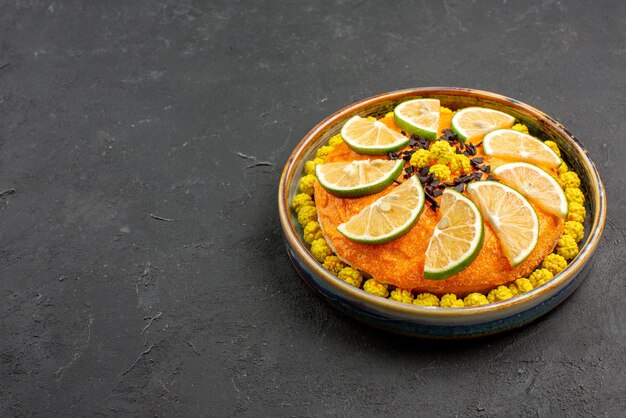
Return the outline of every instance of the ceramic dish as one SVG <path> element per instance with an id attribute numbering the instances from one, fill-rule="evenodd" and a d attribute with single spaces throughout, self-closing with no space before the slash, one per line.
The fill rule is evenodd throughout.
<path id="1" fill-rule="evenodd" d="M 591 258 L 599 242 L 606 218 L 606 197 L 603 185 L 595 165 L 581 143 L 557 120 L 524 103 L 493 93 L 463 88 L 434 87 L 404 90 L 386 93 L 363 100 L 341 109 L 318 124 L 300 141 L 287 161 L 280 181 L 278 197 L 279 212 L 286 248 L 296 270 L 306 283 L 314 289 L 334 307 L 360 321 L 385 330 L 412 336 L 442 338 L 473 337 L 492 334 L 523 326 L 553 309 L 573 292 L 587 276 Z M 415 98 L 435 98 L 441 100 L 441 105 L 454 109 L 472 106 L 478 106 L 500 110 L 515 117 L 535 132 L 541 132 L 542 139 L 555 141 L 559 145 L 565 161 L 581 177 L 581 187 L 586 196 L 587 218 L 585 222 L 585 237 L 581 243 L 579 254 L 566 269 L 545 285 L 509 300 L 482 306 L 459 308 L 426 307 L 404 304 L 369 294 L 340 280 L 322 267 L 310 254 L 302 238 L 302 231 L 289 205 L 298 190 L 298 184 L 306 161 L 314 156 L 317 149 L 328 142 L 329 138 L 338 133 L 345 122 L 354 115 L 381 117 L 402 101 Z"/>

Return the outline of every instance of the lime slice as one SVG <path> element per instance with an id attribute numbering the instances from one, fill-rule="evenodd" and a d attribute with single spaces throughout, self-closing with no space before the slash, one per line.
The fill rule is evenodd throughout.
<path id="1" fill-rule="evenodd" d="M 561 187 L 554 177 L 543 170 L 534 165 L 522 162 L 515 162 L 501 165 L 494 169 L 493 174 L 499 178 L 502 182 L 512 187 L 545 211 L 563 218 L 567 218 L 568 210 L 568 204 L 564 193 Z"/>
<path id="2" fill-rule="evenodd" d="M 334 195 L 341 197 L 358 197 L 379 192 L 385 189 L 401 174 L 404 164 L 404 160 L 388 160 L 377 159 L 373 160 L 360 160 L 348 162 L 334 162 L 316 165 L 316 175 L 320 183 L 326 190 Z"/>
<path id="3" fill-rule="evenodd" d="M 484 154 L 510 160 L 523 161 L 551 168 L 558 168 L 562 161 L 552 149 L 539 140 L 527 134 L 515 130 L 505 129 L 499 129 L 484 136 L 483 144 Z"/>
<path id="4" fill-rule="evenodd" d="M 510 128 L 515 123 L 515 118 L 502 112 L 490 109 L 477 107 L 469 107 L 457 111 L 452 118 L 451 123 L 451 128 L 462 141 L 467 141 L 474 142 L 478 140 L 487 133 L 502 128 Z"/>
<path id="5" fill-rule="evenodd" d="M 346 222 L 339 225 L 336 229 L 349 239 L 358 243 L 379 244 L 386 243 L 407 233 L 416 222 L 424 207 L 424 192 L 421 184 L 417 176 L 413 176 L 387 194 L 363 209 Z"/>
<path id="6" fill-rule="evenodd" d="M 525 260 L 535 247 L 538 241 L 539 229 L 539 220 L 533 207 L 520 193 L 508 186 L 494 181 L 479 181 L 468 184 L 467 189 L 470 198 L 478 204 L 484 217 L 499 240 L 503 251 L 511 266 L 515 267 Z"/>
<path id="7" fill-rule="evenodd" d="M 382 122 L 354 116 L 343 125 L 341 132 L 341 136 L 349 147 L 359 154 L 372 155 L 384 155 L 392 151 L 396 151 L 407 146 L 410 140 L 400 133 L 393 130 L 388 127 Z"/>
<path id="8" fill-rule="evenodd" d="M 484 234 L 483 219 L 477 206 L 467 197 L 451 188 L 446 188 L 444 192 L 440 203 L 441 219 L 437 225 L 431 238 L 425 255 L 424 278 L 431 280 L 438 280 L 445 279 L 463 270 L 471 264 L 479 253 L 483 243 Z"/>
<path id="9" fill-rule="evenodd" d="M 439 126 L 440 108 L 440 101 L 437 99 L 416 99 L 404 102 L 395 107 L 394 112 L 394 116 L 396 125 L 408 133 L 417 135 L 432 141 L 436 140 Z"/>

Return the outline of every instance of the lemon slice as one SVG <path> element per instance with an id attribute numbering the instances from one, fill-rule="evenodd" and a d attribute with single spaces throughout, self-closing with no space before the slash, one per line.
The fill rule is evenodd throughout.
<path id="1" fill-rule="evenodd" d="M 316 165 L 316 175 L 320 183 L 326 190 L 334 195 L 341 197 L 358 197 L 379 192 L 388 187 L 401 174 L 405 160 L 388 160 L 377 159 L 373 160 L 360 160 L 349 162 L 334 162 Z"/>
<path id="2" fill-rule="evenodd" d="M 498 177 L 501 181 L 515 189 L 542 209 L 549 213 L 556 215 L 562 218 L 566 218 L 568 213 L 568 204 L 564 193 L 561 187 L 555 178 L 540 168 L 531 164 L 520 162 L 514 162 L 501 165 L 494 169 L 493 174 Z"/>
<path id="3" fill-rule="evenodd" d="M 382 122 L 354 116 L 343 125 L 341 132 L 341 136 L 349 147 L 359 154 L 372 155 L 384 155 L 392 151 L 396 151 L 408 145 L 409 139 L 400 133 L 389 128 Z"/>
<path id="4" fill-rule="evenodd" d="M 476 204 L 462 194 L 448 187 L 444 192 L 440 203 L 441 219 L 436 226 L 433 234 L 430 239 L 425 255 L 424 278 L 431 280 L 438 280 L 445 279 L 463 270 L 471 264 L 479 253 L 483 243 L 484 233 L 483 220 L 480 212 Z"/>
<path id="5" fill-rule="evenodd" d="M 499 129 L 484 136 L 483 147 L 485 155 L 495 156 L 504 159 L 529 162 L 533 164 L 553 168 L 557 168 L 561 165 L 561 160 L 556 153 L 541 141 L 529 135 L 515 130 L 505 129 Z"/>
<path id="6" fill-rule="evenodd" d="M 539 231 L 539 220 L 533 207 L 520 193 L 508 186 L 494 181 L 479 181 L 468 184 L 467 190 L 471 199 L 478 204 L 483 215 L 499 240 L 505 255 L 509 261 L 511 267 L 515 267 L 525 260 L 535 247 L 538 241 Z"/>
<path id="7" fill-rule="evenodd" d="M 349 239 L 358 243 L 379 244 L 386 243 L 403 235 L 416 223 L 424 207 L 424 193 L 421 182 L 414 176 L 387 194 L 363 209 L 346 222 L 339 225 L 336 229 Z"/>
<path id="8" fill-rule="evenodd" d="M 490 109 L 478 107 L 469 107 L 457 111 L 452 118 L 451 123 L 451 128 L 462 141 L 467 141 L 474 142 L 478 140 L 486 134 L 497 129 L 504 128 L 509 128 L 513 126 L 515 118 L 502 112 Z"/>
<path id="9" fill-rule="evenodd" d="M 440 101 L 437 99 L 417 99 L 404 102 L 394 108 L 394 116 L 396 125 L 408 133 L 417 135 L 432 141 L 436 140 L 439 126 L 440 110 Z"/>

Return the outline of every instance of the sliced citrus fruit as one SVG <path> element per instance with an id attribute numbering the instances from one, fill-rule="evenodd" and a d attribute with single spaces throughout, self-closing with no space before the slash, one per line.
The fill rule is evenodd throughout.
<path id="1" fill-rule="evenodd" d="M 441 219 L 436 226 L 433 234 L 430 239 L 425 255 L 424 278 L 431 280 L 438 280 L 445 279 L 463 270 L 471 264 L 479 253 L 483 243 L 484 233 L 483 219 L 479 210 L 475 203 L 465 196 L 451 188 L 446 188 L 444 192 L 440 203 Z"/>
<path id="2" fill-rule="evenodd" d="M 395 107 L 394 112 L 394 116 L 396 125 L 407 132 L 433 141 L 436 140 L 438 132 L 440 115 L 440 101 L 437 99 L 417 99 L 404 102 Z"/>
<path id="3" fill-rule="evenodd" d="M 515 130 L 507 129 L 499 129 L 485 135 L 483 142 L 483 148 L 485 155 L 488 155 L 510 160 L 531 162 L 530 163 L 551 168 L 557 168 L 561 165 L 561 160 L 556 153 L 541 141 L 527 134 Z"/>
<path id="4" fill-rule="evenodd" d="M 408 145 L 409 139 L 400 133 L 393 130 L 388 127 L 382 122 L 360 117 L 361 116 L 354 116 L 343 125 L 341 132 L 341 136 L 349 147 L 359 154 L 372 155 L 384 155 L 392 151 L 396 151 Z"/>
<path id="5" fill-rule="evenodd" d="M 566 218 L 568 213 L 568 204 L 564 193 L 561 187 L 554 177 L 537 166 L 523 162 L 515 162 L 501 165 L 494 169 L 493 174 L 499 178 L 502 182 L 512 187 L 534 203 L 539 207 L 547 212 L 558 216 L 562 218 Z"/>
<path id="6" fill-rule="evenodd" d="M 335 162 L 316 165 L 316 174 L 320 183 L 326 190 L 334 195 L 341 197 L 358 197 L 379 192 L 388 187 L 401 174 L 404 164 L 404 160 L 388 160 L 377 159 L 373 160 L 359 160 L 348 162 Z"/>
<path id="7" fill-rule="evenodd" d="M 349 239 L 356 242 L 372 244 L 382 244 L 397 238 L 408 232 L 418 219 L 424 207 L 424 192 L 421 184 L 417 176 L 413 176 L 387 194 L 363 209 L 346 222 L 339 225 L 336 229 Z"/>
<path id="8" fill-rule="evenodd" d="M 531 204 L 520 193 L 508 186 L 494 181 L 479 181 L 468 184 L 467 189 L 470 198 L 479 206 L 483 216 L 492 229 L 499 240 L 504 253 L 512 267 L 519 265 L 532 251 L 538 242 L 539 228 L 539 222 L 537 214 Z"/>
<path id="9" fill-rule="evenodd" d="M 452 118 L 451 123 L 451 128 L 462 141 L 474 142 L 478 140 L 486 134 L 497 129 L 504 128 L 510 128 L 515 123 L 515 118 L 505 113 L 496 110 L 478 107 L 469 107 L 457 111 Z"/>

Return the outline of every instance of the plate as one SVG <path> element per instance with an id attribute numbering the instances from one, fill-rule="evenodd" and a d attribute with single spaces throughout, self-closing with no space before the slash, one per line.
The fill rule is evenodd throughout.
<path id="1" fill-rule="evenodd" d="M 357 320 L 380 329 L 411 336 L 434 338 L 465 338 L 489 335 L 524 326 L 555 308 L 569 296 L 588 275 L 591 259 L 600 239 L 606 219 L 606 197 L 605 190 L 596 166 L 580 141 L 556 119 L 520 101 L 490 92 L 458 87 L 425 87 L 389 92 L 365 99 L 345 107 L 324 119 L 301 139 L 286 162 L 280 181 L 278 193 L 278 208 L 286 249 L 299 276 L 323 298 L 337 309 Z M 586 197 L 587 218 L 585 222 L 585 235 L 578 255 L 566 269 L 545 285 L 509 300 L 476 307 L 456 308 L 426 307 L 405 304 L 373 295 L 343 282 L 326 270 L 311 255 L 302 237 L 302 230 L 289 204 L 296 194 L 306 161 L 313 158 L 317 149 L 326 144 L 331 137 L 339 132 L 343 124 L 354 115 L 380 117 L 394 109 L 399 102 L 417 98 L 434 98 L 440 100 L 442 106 L 454 109 L 477 106 L 499 110 L 513 116 L 529 127 L 532 132 L 539 132 L 542 140 L 551 140 L 557 143 L 568 166 L 579 174 L 582 189 Z"/>

